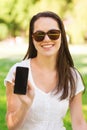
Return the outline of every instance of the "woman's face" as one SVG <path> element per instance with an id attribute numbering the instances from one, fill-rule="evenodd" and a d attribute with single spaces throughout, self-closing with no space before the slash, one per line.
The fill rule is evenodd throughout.
<path id="1" fill-rule="evenodd" d="M 59 38 L 55 40 L 50 39 L 47 34 L 45 36 L 43 40 L 41 41 L 36 41 L 34 38 L 33 36 L 33 42 L 35 47 L 37 51 L 37 55 L 51 56 L 56 55 L 60 47 L 61 43 L 61 34 L 60 32 Z M 34 25 L 34 29 L 33 33 L 37 32 L 38 31 L 42 31 L 46 33 L 47 32 L 50 30 L 60 30 L 57 23 L 54 19 L 47 17 L 43 17 L 39 18 L 39 19 L 35 21 Z"/>

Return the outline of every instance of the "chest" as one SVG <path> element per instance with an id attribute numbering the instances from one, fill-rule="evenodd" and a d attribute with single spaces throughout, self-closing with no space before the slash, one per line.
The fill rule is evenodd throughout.
<path id="1" fill-rule="evenodd" d="M 61 120 L 65 115 L 67 111 L 69 105 L 69 101 L 67 99 L 60 101 L 57 96 L 54 96 L 50 94 L 46 94 L 41 92 L 37 90 L 35 90 L 35 96 L 34 101 L 31 108 L 32 113 L 31 118 L 34 120 L 47 121 L 45 120 L 53 121 L 55 118 L 55 121 Z"/>
<path id="2" fill-rule="evenodd" d="M 34 70 L 30 73 L 32 73 L 32 77 L 34 82 L 38 88 L 47 93 L 51 91 L 56 87 L 57 81 L 57 77 L 55 72 L 45 71 L 37 69 Z"/>

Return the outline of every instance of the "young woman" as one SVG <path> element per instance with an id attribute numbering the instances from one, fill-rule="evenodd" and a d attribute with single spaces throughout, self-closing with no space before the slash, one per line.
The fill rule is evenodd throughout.
<path id="1" fill-rule="evenodd" d="M 30 20 L 29 37 L 29 46 L 26 54 L 23 61 L 20 62 L 15 64 L 10 70 L 5 80 L 6 89 L 7 95 L 7 113 L 6 117 L 8 129 L 11 130 L 66 130 L 66 129 L 63 124 L 63 119 L 68 109 L 69 108 L 70 108 L 72 127 L 73 130 L 87 130 L 87 125 L 84 119 L 82 111 L 82 93 L 84 89 L 80 74 L 78 72 L 74 67 L 73 61 L 68 48 L 68 45 L 65 32 L 63 23 L 59 16 L 56 14 L 52 12 L 46 11 L 48 12 L 41 12 L 32 17 L 31 22 Z M 17 66 L 28 67 L 29 69 L 28 82 L 26 95 L 14 94 L 14 84 L 16 68 Z"/>

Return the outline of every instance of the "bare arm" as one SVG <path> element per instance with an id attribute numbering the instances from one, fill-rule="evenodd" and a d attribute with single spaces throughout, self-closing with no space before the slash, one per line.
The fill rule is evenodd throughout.
<path id="1" fill-rule="evenodd" d="M 76 95 L 72 100 L 71 102 L 70 100 L 70 111 L 71 115 L 72 125 L 73 130 L 87 130 L 87 122 L 86 124 L 85 120 L 83 116 L 82 107 L 82 93 L 80 93 Z"/>
<path id="2" fill-rule="evenodd" d="M 18 95 L 13 93 L 13 87 L 14 85 L 8 82 L 7 81 L 6 87 L 7 103 L 7 112 L 6 116 L 7 124 L 9 130 L 17 130 L 22 124 L 25 118 L 26 114 L 29 109 L 29 108 L 31 105 L 33 101 L 34 96 L 34 92 L 33 88 L 30 87 L 30 83 L 28 83 L 28 87 L 27 94 L 25 95 Z"/>

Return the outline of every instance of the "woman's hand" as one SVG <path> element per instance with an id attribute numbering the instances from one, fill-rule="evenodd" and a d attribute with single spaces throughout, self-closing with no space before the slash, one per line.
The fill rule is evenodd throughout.
<path id="1" fill-rule="evenodd" d="M 35 93 L 34 95 L 34 89 L 31 84 L 29 80 L 28 82 L 27 91 L 26 90 L 26 95 L 21 95 L 17 94 L 18 96 L 18 97 L 23 105 L 26 105 L 26 107 L 30 107 L 33 101 Z"/>
<path id="2" fill-rule="evenodd" d="M 22 124 L 25 119 L 25 118 L 27 114 L 27 110 L 28 112 L 33 102 L 34 96 L 34 89 L 29 80 L 28 83 L 26 95 L 24 95 L 14 94 L 14 81 L 13 83 L 7 82 L 6 84 L 6 88 L 7 104 L 7 112 L 6 116 L 7 124 L 9 130 L 17 130 Z"/>

